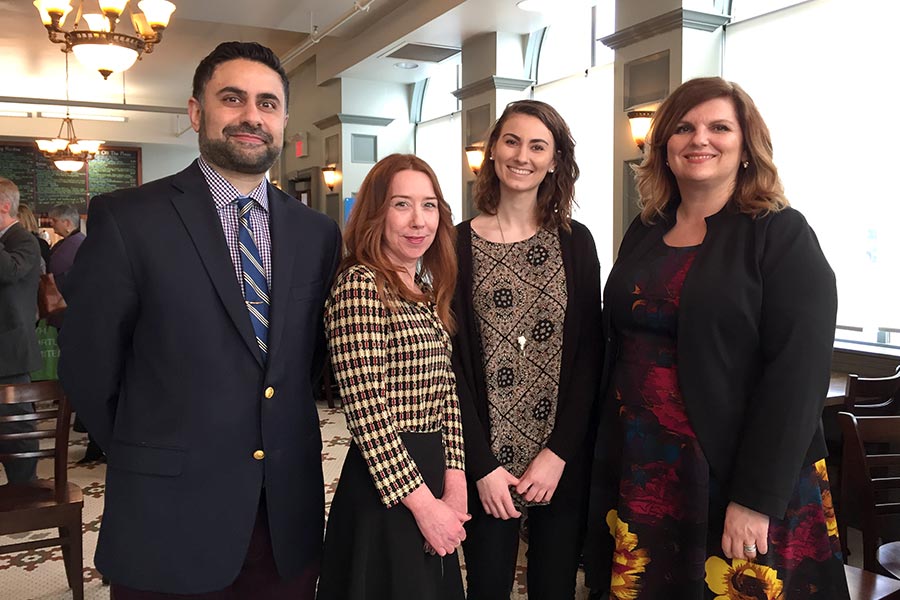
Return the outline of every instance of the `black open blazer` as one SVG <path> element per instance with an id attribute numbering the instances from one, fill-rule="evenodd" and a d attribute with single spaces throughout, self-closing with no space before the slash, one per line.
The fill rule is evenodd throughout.
<path id="1" fill-rule="evenodd" d="M 821 415 L 829 384 L 837 304 L 836 281 L 814 234 L 802 214 L 791 208 L 755 218 L 738 212 L 730 204 L 707 219 L 707 234 L 682 287 L 679 311 L 677 343 L 680 385 L 688 415 L 714 476 L 727 486 L 730 500 L 773 517 L 782 518 L 802 467 L 827 456 L 821 425 Z M 651 227 L 636 219 L 626 232 L 605 290 L 604 326 L 609 338 L 604 371 L 604 385 L 610 380 L 618 341 L 610 322 L 610 304 L 627 300 L 615 294 L 627 294 L 620 279 L 622 271 L 631 271 L 674 224 L 675 204 Z M 615 419 L 613 402 L 607 403 L 600 436 L 610 435 Z M 605 446 L 600 438 L 597 451 Z"/>

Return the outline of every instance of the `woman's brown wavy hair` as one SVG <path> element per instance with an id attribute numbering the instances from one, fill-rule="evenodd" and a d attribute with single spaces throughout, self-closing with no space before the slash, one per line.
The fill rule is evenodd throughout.
<path id="1" fill-rule="evenodd" d="M 457 276 L 457 258 L 455 250 L 456 230 L 453 225 L 450 207 L 445 200 L 435 173 L 427 163 L 412 154 L 392 154 L 377 162 L 362 182 L 344 232 L 345 256 L 340 267 L 340 272 L 356 264 L 366 265 L 375 272 L 378 291 L 390 309 L 392 298 L 400 297 L 410 301 L 435 301 L 438 315 L 447 331 L 451 333 L 455 332 L 455 322 L 450 307 Z M 401 267 L 393 263 L 385 252 L 384 234 L 386 215 L 389 208 L 388 195 L 391 183 L 395 174 L 406 169 L 425 173 L 431 181 L 438 200 L 439 221 L 433 242 L 422 257 L 420 274 L 431 285 L 431 295 L 409 290 L 402 282 L 398 273 Z"/>
<path id="2" fill-rule="evenodd" d="M 749 164 L 747 168 L 739 167 L 736 175 L 734 191 L 729 202 L 741 212 L 755 216 L 778 211 L 789 205 L 773 159 L 773 150 L 769 130 L 751 97 L 737 84 L 718 77 L 695 78 L 682 84 L 665 100 L 656 113 L 646 143 L 646 155 L 641 165 L 635 168 L 638 192 L 641 199 L 641 220 L 648 225 L 663 215 L 670 201 L 680 199 L 676 178 L 667 164 L 667 144 L 685 114 L 696 106 L 711 99 L 724 97 L 732 100 L 743 137 L 743 151 Z"/>
<path id="3" fill-rule="evenodd" d="M 521 114 L 537 118 L 548 128 L 554 140 L 556 166 L 553 173 L 548 172 L 538 189 L 537 200 L 539 225 L 550 230 L 564 229 L 569 232 L 575 191 L 574 185 L 580 174 L 574 155 L 575 143 L 567 124 L 557 111 L 550 105 L 536 100 L 522 100 L 508 104 L 501 116 L 492 128 L 485 146 L 486 157 L 485 164 L 477 176 L 473 195 L 475 208 L 484 213 L 492 215 L 496 214 L 500 199 L 500 181 L 489 158 L 505 123 L 512 115 Z"/>

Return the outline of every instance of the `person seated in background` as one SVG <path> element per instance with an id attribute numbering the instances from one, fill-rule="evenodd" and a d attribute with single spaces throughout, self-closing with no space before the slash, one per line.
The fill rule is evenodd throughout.
<path id="1" fill-rule="evenodd" d="M 77 253 L 85 238 L 85 234 L 80 231 L 80 216 L 76 208 L 72 205 L 60 204 L 51 208 L 49 215 L 53 229 L 62 239 L 55 243 L 50 251 L 50 258 L 48 262 L 47 272 L 53 274 L 60 292 L 65 296 L 65 280 L 73 265 Z"/>
<path id="2" fill-rule="evenodd" d="M 432 169 L 416 156 L 393 154 L 376 164 L 362 183 L 345 232 L 346 255 L 326 306 L 325 324 L 332 361 L 352 440 L 329 514 L 318 600 L 391 599 L 453 600 L 465 598 L 456 548 L 465 536 L 463 523 L 468 520 L 461 418 L 451 364 L 450 335 L 455 324 L 449 307 L 456 279 L 455 234 L 450 211 Z"/>
<path id="3" fill-rule="evenodd" d="M 19 190 L 11 180 L 0 176 L 0 385 L 31 382 L 30 373 L 40 368 L 43 364 L 35 328 L 35 320 L 41 257 L 38 242 L 18 221 Z M 35 478 L 37 459 L 2 460 L 9 483 L 25 482 Z M 34 451 L 38 449 L 37 439 L 0 443 L 0 453 Z M 32 404 L 8 405 L 0 403 L 0 415 L 7 416 L 34 412 Z M 4 433 L 21 433 L 34 431 L 34 424 L 28 421 L 2 424 Z"/>

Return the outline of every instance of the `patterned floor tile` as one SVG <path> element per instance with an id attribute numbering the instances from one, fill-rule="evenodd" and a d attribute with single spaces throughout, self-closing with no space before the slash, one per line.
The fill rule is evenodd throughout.
<path id="1" fill-rule="evenodd" d="M 0 555 L 0 599 L 5 600 L 62 600 L 72 598 L 68 588 L 60 548 L 46 548 L 13 554 Z M 69 480 L 83 488 L 85 502 L 83 516 L 84 535 L 83 540 L 85 591 L 85 600 L 109 600 L 109 588 L 102 585 L 100 573 L 94 568 L 93 557 L 102 516 L 106 465 L 101 463 L 76 464 L 83 455 L 88 442 L 85 434 L 73 433 L 69 450 Z M 326 496 L 326 509 L 330 507 L 331 499 L 336 488 L 350 438 L 341 409 L 330 409 L 319 403 L 319 415 L 323 441 L 323 455 L 322 459 Z M 513 599 L 527 598 L 525 590 L 524 546 L 520 553 Z M 50 530 L 12 536 L 0 536 L 0 543 L 10 543 L 27 539 L 41 539 L 57 533 Z M 52 477 L 52 461 L 41 461 L 37 470 L 40 477 Z M 587 597 L 583 586 L 579 586 L 579 599 Z M 5 476 L 0 468 L 0 484 L 5 483 Z"/>

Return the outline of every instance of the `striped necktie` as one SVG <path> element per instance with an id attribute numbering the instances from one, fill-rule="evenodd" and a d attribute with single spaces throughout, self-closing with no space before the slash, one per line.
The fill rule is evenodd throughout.
<path id="1" fill-rule="evenodd" d="M 263 267 L 260 253 L 254 241 L 249 219 L 249 215 L 254 199 L 247 197 L 237 197 L 239 213 L 239 240 L 245 301 L 258 344 L 261 350 L 263 361 L 267 356 L 267 337 L 269 322 L 269 308 L 270 304 L 267 281 Z"/>

